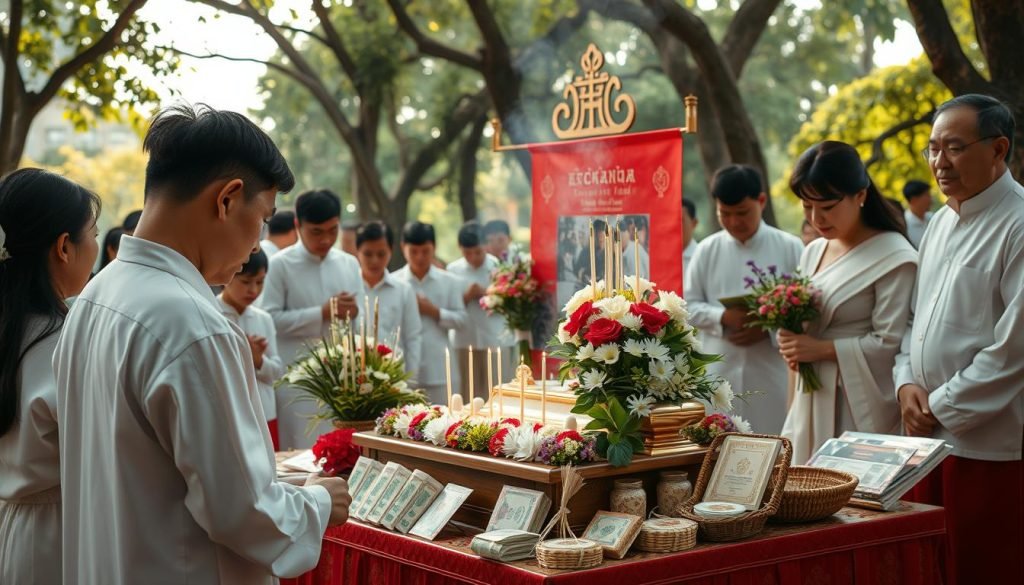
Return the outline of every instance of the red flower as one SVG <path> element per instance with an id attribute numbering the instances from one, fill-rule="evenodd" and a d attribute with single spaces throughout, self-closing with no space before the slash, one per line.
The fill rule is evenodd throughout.
<path id="1" fill-rule="evenodd" d="M 509 428 L 501 428 L 493 435 L 489 442 L 488 449 L 489 453 L 493 456 L 498 456 L 502 455 L 502 449 L 505 439 L 509 432 Z"/>
<path id="2" fill-rule="evenodd" d="M 446 431 L 445 436 L 448 447 L 456 447 L 458 441 L 457 432 L 459 428 L 463 423 L 463 421 L 458 421 L 450 426 Z"/>
<path id="3" fill-rule="evenodd" d="M 584 336 L 584 338 L 596 347 L 606 343 L 617 341 L 621 334 L 622 330 L 621 324 L 614 320 L 606 318 L 600 318 L 593 322 Z"/>
<path id="4" fill-rule="evenodd" d="M 409 423 L 409 428 L 412 429 L 416 428 L 426 417 L 431 411 L 425 411 L 415 416 Z"/>
<path id="5" fill-rule="evenodd" d="M 509 425 L 513 427 L 519 427 L 521 423 L 518 419 L 514 418 L 506 418 L 501 420 L 499 424 L 505 424 Z"/>
<path id="6" fill-rule="evenodd" d="M 392 353 L 393 351 L 391 348 L 384 344 L 378 344 L 376 350 L 379 356 L 382 357 L 386 356 Z"/>
<path id="7" fill-rule="evenodd" d="M 587 301 L 580 306 L 570 317 L 570 318 L 564 329 L 571 335 L 576 335 L 587 322 L 592 315 L 600 312 L 593 307 L 593 301 Z"/>
<path id="8" fill-rule="evenodd" d="M 543 427 L 543 423 L 534 423 L 533 428 L 533 430 L 535 433 L 540 431 Z"/>
<path id="9" fill-rule="evenodd" d="M 359 448 L 352 443 L 352 436 L 356 430 L 352 429 L 340 429 L 321 435 L 317 440 L 312 449 L 315 458 L 319 461 L 323 459 L 323 471 L 325 475 L 332 476 L 348 472 L 353 468 L 360 455 Z"/>
<path id="10" fill-rule="evenodd" d="M 635 303 L 630 307 L 630 312 L 634 315 L 640 317 L 644 328 L 649 334 L 654 335 L 664 327 L 669 322 L 670 318 L 668 314 L 647 303 Z"/>
<path id="11" fill-rule="evenodd" d="M 574 430 L 567 430 L 560 433 L 556 436 L 556 441 L 560 443 L 561 442 L 566 439 L 570 439 L 579 442 L 583 442 L 584 439 L 580 433 Z"/>

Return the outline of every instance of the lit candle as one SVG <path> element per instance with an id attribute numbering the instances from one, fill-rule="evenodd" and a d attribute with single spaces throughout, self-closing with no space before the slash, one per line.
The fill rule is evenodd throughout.
<path id="1" fill-rule="evenodd" d="M 445 367 L 447 391 L 447 406 L 450 412 L 452 408 L 452 385 L 451 374 L 450 351 L 446 346 L 445 351 Z"/>
<path id="2" fill-rule="evenodd" d="M 489 418 L 493 418 L 494 412 L 494 400 L 492 370 L 492 349 L 488 346 L 487 353 L 487 386 L 489 409 Z"/>
<path id="3" fill-rule="evenodd" d="M 378 338 L 379 322 L 379 297 L 375 297 L 373 307 L 373 336 L 374 344 L 379 344 Z"/>
<path id="4" fill-rule="evenodd" d="M 361 355 L 361 361 L 362 369 L 365 370 L 366 366 L 366 356 L 368 328 L 368 322 L 370 317 L 369 304 L 369 300 L 368 296 L 364 295 L 364 307 L 361 334 L 361 344 L 362 348 Z"/>
<path id="5" fill-rule="evenodd" d="M 592 219 L 590 222 L 590 271 L 591 281 L 592 297 L 595 301 L 597 298 L 596 281 L 596 262 L 595 235 L 593 221 Z M 500 375 L 499 377 L 499 384 L 500 382 Z"/>
<path id="6" fill-rule="evenodd" d="M 496 365 L 497 373 L 497 383 L 499 406 L 499 418 L 503 418 L 503 397 L 502 386 L 503 382 L 502 371 L 502 351 L 501 347 L 497 347 Z"/>
<path id="7" fill-rule="evenodd" d="M 612 296 L 613 284 L 614 286 L 612 271 L 612 260 L 613 256 L 612 251 L 612 235 L 610 221 L 606 215 L 605 222 L 605 265 L 604 277 L 605 283 L 605 290 L 609 296 Z"/>
<path id="8" fill-rule="evenodd" d="M 472 404 L 475 394 L 474 369 L 474 357 L 472 344 L 468 348 L 468 366 L 469 388 L 469 402 Z"/>
<path id="9" fill-rule="evenodd" d="M 634 262 L 636 274 L 635 275 L 635 301 L 641 302 L 640 293 L 640 244 L 638 238 L 638 229 L 634 226 L 634 237 L 633 241 L 634 245 Z"/>
<path id="10" fill-rule="evenodd" d="M 617 217 L 614 235 L 614 243 L 615 255 L 613 259 L 614 265 L 614 281 L 616 290 L 621 290 L 622 265 L 621 242 L 621 231 L 618 225 L 619 221 Z"/>
<path id="11" fill-rule="evenodd" d="M 541 377 L 541 420 L 542 424 L 546 424 L 546 391 L 547 371 L 546 364 L 547 358 L 546 351 L 542 352 Z"/>
<path id="12" fill-rule="evenodd" d="M 526 376 L 521 374 L 521 372 L 517 372 L 519 378 L 520 384 L 520 422 L 525 425 L 525 394 Z M 526 364 L 524 360 L 521 356 L 521 366 Z"/>

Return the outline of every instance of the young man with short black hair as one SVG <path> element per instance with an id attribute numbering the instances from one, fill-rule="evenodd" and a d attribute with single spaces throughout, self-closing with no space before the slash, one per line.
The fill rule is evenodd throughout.
<path id="1" fill-rule="evenodd" d="M 143 141 L 149 155 L 145 184 L 145 210 L 134 236 L 123 236 L 118 259 L 90 281 L 67 318 L 54 356 L 60 444 L 64 582 L 71 583 L 132 583 L 141 581 L 200 584 L 241 583 L 270 585 L 276 576 L 295 577 L 316 567 L 325 528 L 345 521 L 350 500 L 343 479 L 313 477 L 304 488 L 277 482 L 273 450 L 259 400 L 252 353 L 244 334 L 219 312 L 209 286 L 227 284 L 255 251 L 262 226 L 273 214 L 277 192 L 290 190 L 295 182 L 285 160 L 269 137 L 241 114 L 179 105 L 159 113 Z"/>
<path id="2" fill-rule="evenodd" d="M 295 215 L 293 211 L 284 210 L 282 211 L 277 211 L 267 224 L 267 237 L 260 242 L 261 248 L 267 256 L 268 259 L 274 256 L 278 252 L 283 249 L 294 245 L 298 239 L 296 221 Z"/>
<path id="3" fill-rule="evenodd" d="M 512 245 L 511 240 L 511 231 L 508 222 L 496 218 L 485 223 L 482 228 L 482 234 L 485 251 L 500 260 L 506 260 L 509 256 Z"/>
<path id="4" fill-rule="evenodd" d="M 404 228 L 402 236 L 402 249 L 407 265 L 395 272 L 395 278 L 410 285 L 415 293 L 422 322 L 421 360 L 417 376 L 418 385 L 424 389 L 433 404 L 445 404 L 447 400 L 445 366 L 445 348 L 450 349 L 449 331 L 460 329 L 466 325 L 466 311 L 462 295 L 463 289 L 461 281 L 456 277 L 434 266 L 436 241 L 433 225 L 411 220 Z M 461 392 L 461 385 L 456 367 L 452 372 L 451 384 L 454 392 Z"/>
<path id="5" fill-rule="evenodd" d="M 336 248 L 340 224 L 341 200 L 334 192 L 325 189 L 303 192 L 296 200 L 295 210 L 300 242 L 283 250 L 271 258 L 265 289 L 258 305 L 272 315 L 277 330 L 279 351 L 285 363 L 292 363 L 305 345 L 329 336 L 331 298 L 337 298 L 338 319 L 356 318 L 365 294 L 359 266 L 356 258 Z M 316 411 L 315 402 L 295 399 L 306 395 L 297 389 L 286 385 L 278 389 L 277 401 L 280 443 L 283 449 L 302 449 L 311 447 L 318 435 L 331 431 L 331 424 L 323 421 L 307 433 L 309 421 Z"/>
<path id="6" fill-rule="evenodd" d="M 915 248 L 919 247 L 926 228 L 933 215 L 930 210 L 932 205 L 931 188 L 927 183 L 917 180 L 910 180 L 903 186 L 903 194 L 908 206 L 903 215 L 906 223 L 908 238 Z"/>
<path id="7" fill-rule="evenodd" d="M 687 271 L 685 294 L 692 324 L 703 332 L 704 350 L 708 353 L 725 355 L 725 361 L 709 366 L 709 371 L 725 378 L 736 392 L 762 392 L 743 401 L 732 402 L 736 413 L 746 418 L 758 433 L 777 434 L 781 431 L 787 412 L 787 367 L 766 333 L 759 328 L 746 326 L 751 320 L 745 307 L 725 307 L 719 299 L 747 294 L 744 279 L 752 275 L 748 262 L 752 261 L 763 269 L 773 268 L 780 273 L 792 273 L 798 265 L 803 248 L 800 239 L 766 224 L 761 217 L 768 200 L 759 171 L 746 165 L 730 165 L 719 170 L 713 177 L 711 189 L 722 230 L 701 241 Z"/>

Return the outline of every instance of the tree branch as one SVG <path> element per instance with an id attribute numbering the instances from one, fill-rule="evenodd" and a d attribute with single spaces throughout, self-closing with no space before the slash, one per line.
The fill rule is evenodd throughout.
<path id="1" fill-rule="evenodd" d="M 881 162 L 884 158 L 883 144 L 886 140 L 895 136 L 904 131 L 919 125 L 931 123 L 935 113 L 934 109 L 917 118 L 902 121 L 892 126 L 883 132 L 872 141 L 872 154 L 865 162 L 865 167 L 869 168 L 876 163 Z"/>
<path id="2" fill-rule="evenodd" d="M 34 109 L 40 108 L 51 100 L 65 81 L 86 65 L 97 60 L 110 51 L 121 42 L 120 37 L 140 8 L 146 4 L 146 0 L 133 0 L 122 10 L 113 24 L 103 35 L 100 39 L 77 54 L 55 70 L 41 90 L 37 93 L 29 94 Z"/>
<path id="3" fill-rule="evenodd" d="M 154 48 L 171 51 L 180 55 L 198 59 L 221 59 L 234 62 L 244 62 L 260 64 L 264 65 L 287 76 L 303 85 L 308 87 L 309 83 L 316 83 L 316 81 L 301 73 L 293 69 L 276 62 L 252 58 L 230 56 L 218 53 L 197 54 L 176 47 L 168 46 L 158 46 Z"/>
<path id="4" fill-rule="evenodd" d="M 720 44 L 721 49 L 732 69 L 734 76 L 738 79 L 741 75 L 742 70 L 766 27 L 771 16 L 780 4 L 782 0 L 745 0 L 735 13 Z"/>
<path id="5" fill-rule="evenodd" d="M 277 24 L 276 26 L 280 29 L 289 31 L 311 37 L 326 47 L 330 49 L 330 44 L 326 38 L 312 31 L 306 30 L 301 28 L 283 24 Z"/>
<path id="6" fill-rule="evenodd" d="M 477 71 L 482 70 L 482 63 L 480 58 L 460 50 L 441 43 L 422 33 L 405 9 L 402 0 L 386 0 L 396 18 L 399 28 L 407 34 L 415 43 L 419 52 L 449 61 Z"/>
<path id="7" fill-rule="evenodd" d="M 327 46 L 338 60 L 346 74 L 358 90 L 361 86 L 357 65 L 346 47 L 333 23 L 327 10 L 324 6 L 322 0 L 312 0 L 311 4 L 314 12 L 317 16 L 328 40 Z"/>
<path id="8" fill-rule="evenodd" d="M 955 94 L 972 93 L 990 93 L 990 84 L 979 74 L 965 54 L 952 27 L 946 10 L 941 0 L 907 0 L 907 4 L 915 24 L 918 37 L 932 64 L 932 72 Z"/>

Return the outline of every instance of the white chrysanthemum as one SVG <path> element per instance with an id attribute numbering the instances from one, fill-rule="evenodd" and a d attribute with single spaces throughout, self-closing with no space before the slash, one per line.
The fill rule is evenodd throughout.
<path id="1" fill-rule="evenodd" d="M 540 433 L 534 433 L 532 425 L 524 424 L 517 428 L 516 439 L 516 450 L 512 458 L 518 461 L 526 462 L 534 460 L 540 448 L 541 443 L 544 438 Z"/>
<path id="2" fill-rule="evenodd" d="M 405 393 L 411 393 L 415 390 L 410 389 L 406 381 L 400 381 L 393 385 L 392 388 L 400 392 Z"/>
<path id="3" fill-rule="evenodd" d="M 738 431 L 744 433 L 748 433 L 752 432 L 752 428 L 749 422 L 745 420 L 739 415 L 731 415 L 730 418 L 736 427 Z"/>
<path id="4" fill-rule="evenodd" d="M 396 418 L 394 425 L 395 432 L 402 438 L 409 438 L 409 425 L 416 414 L 405 412 L 400 412 Z"/>
<path id="5" fill-rule="evenodd" d="M 371 375 L 379 380 L 386 381 L 391 377 L 387 373 L 379 371 L 370 371 Z"/>
<path id="6" fill-rule="evenodd" d="M 611 343 L 606 343 L 597 348 L 594 352 L 594 360 L 610 365 L 618 362 L 620 353 L 617 344 Z"/>
<path id="7" fill-rule="evenodd" d="M 592 343 L 588 343 L 580 347 L 579 348 L 575 356 L 576 360 L 581 362 L 588 359 L 593 359 L 595 355 L 595 349 Z"/>
<path id="8" fill-rule="evenodd" d="M 573 295 L 566 304 L 563 310 L 564 313 L 567 317 L 572 315 L 585 302 L 593 300 L 592 288 L 589 286 L 585 286 Z"/>
<path id="9" fill-rule="evenodd" d="M 373 384 L 369 382 L 364 383 L 359 385 L 358 391 L 360 395 L 365 395 L 370 394 L 373 390 Z"/>
<path id="10" fill-rule="evenodd" d="M 651 413 L 651 407 L 656 403 L 656 399 L 652 396 L 632 395 L 627 398 L 627 406 L 632 414 L 640 417 L 649 416 Z"/>
<path id="11" fill-rule="evenodd" d="M 673 362 L 674 368 L 676 372 L 683 376 L 687 375 L 690 370 L 690 363 L 689 358 L 686 353 L 680 353 L 675 356 Z"/>
<path id="12" fill-rule="evenodd" d="M 523 431 L 532 433 L 532 427 L 527 428 L 523 424 L 522 426 L 509 428 L 509 430 L 502 444 L 502 454 L 506 457 L 510 458 L 515 456 L 518 449 L 518 437 L 522 428 Z"/>
<path id="13" fill-rule="evenodd" d="M 712 406 L 717 410 L 726 411 L 732 410 L 732 402 L 734 395 L 731 385 L 727 380 L 722 380 L 720 384 L 717 386 L 712 394 L 711 401 Z"/>
<path id="14" fill-rule="evenodd" d="M 629 330 L 636 331 L 640 330 L 642 326 L 642 321 L 640 317 L 631 313 L 627 313 L 617 320 L 623 327 Z"/>
<path id="15" fill-rule="evenodd" d="M 688 344 L 693 350 L 698 352 L 702 351 L 702 342 L 700 338 L 696 333 L 696 329 L 691 329 L 683 339 L 684 343 Z"/>
<path id="16" fill-rule="evenodd" d="M 673 366 L 670 362 L 663 360 L 653 360 L 649 362 L 649 372 L 652 377 L 661 380 L 669 380 L 673 373 Z"/>
<path id="17" fill-rule="evenodd" d="M 686 325 L 689 316 L 686 301 L 678 295 L 670 291 L 661 291 L 659 294 L 659 300 L 655 303 L 655 307 L 664 311 L 677 323 L 681 325 Z"/>
<path id="18" fill-rule="evenodd" d="M 648 339 L 643 341 L 644 351 L 651 359 L 658 360 L 664 360 L 668 358 L 670 351 L 668 347 L 663 344 L 657 339 Z"/>
<path id="19" fill-rule="evenodd" d="M 426 440 L 435 445 L 440 446 L 444 446 L 446 442 L 445 437 L 445 433 L 450 426 L 455 423 L 455 419 L 446 414 L 441 416 L 430 421 L 424 426 L 423 433 Z"/>
<path id="20" fill-rule="evenodd" d="M 641 277 L 639 278 L 640 288 L 638 299 L 642 297 L 655 288 L 656 284 Z M 626 275 L 624 278 L 629 289 L 633 291 L 635 296 L 637 294 L 636 287 L 637 277 L 631 275 Z"/>
<path id="21" fill-rule="evenodd" d="M 644 347 L 642 343 L 636 340 L 632 339 L 627 339 L 623 345 L 623 351 L 635 357 L 641 357 L 644 353 Z"/>
<path id="22" fill-rule="evenodd" d="M 618 320 L 624 317 L 629 311 L 631 304 L 625 297 L 618 295 L 604 298 L 594 303 L 594 307 L 600 309 L 602 316 L 614 320 Z"/>
<path id="23" fill-rule="evenodd" d="M 581 379 L 581 385 L 588 390 L 595 390 L 602 387 L 607 378 L 606 374 L 604 372 L 593 370 L 582 372 Z"/>

